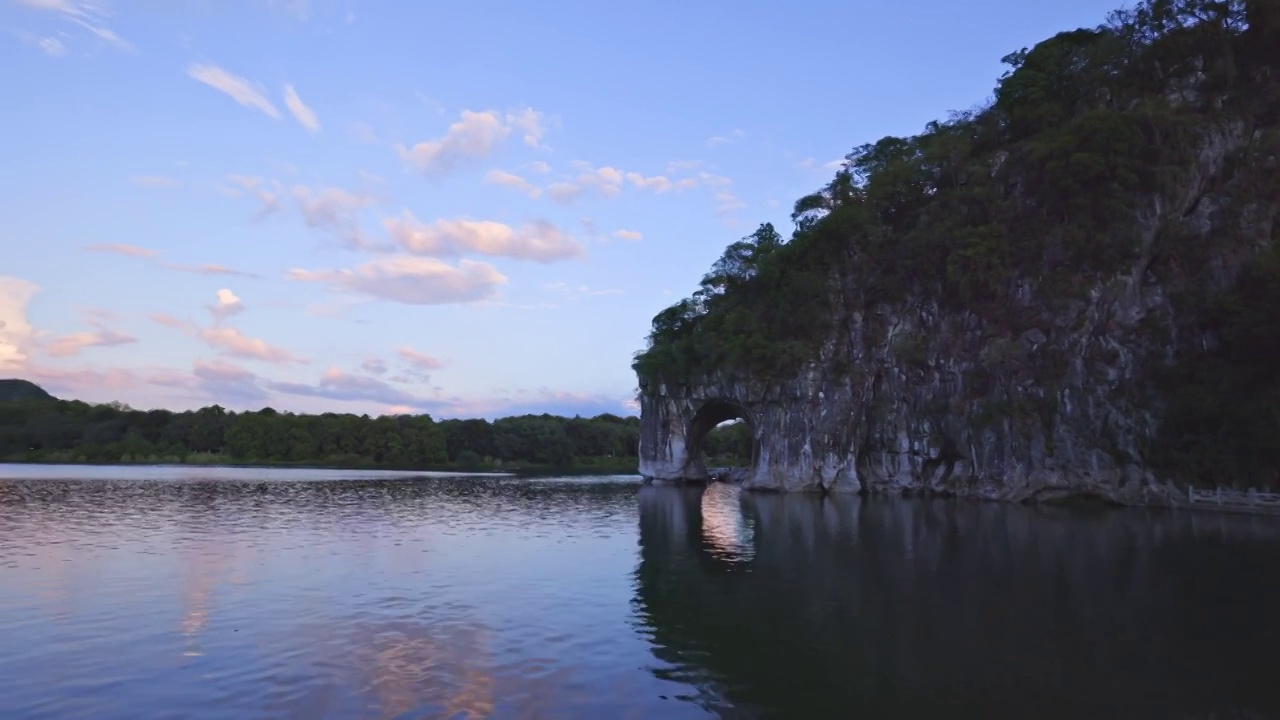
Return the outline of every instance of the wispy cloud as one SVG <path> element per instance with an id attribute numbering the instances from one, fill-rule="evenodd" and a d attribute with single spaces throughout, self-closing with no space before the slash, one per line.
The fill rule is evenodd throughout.
<path id="1" fill-rule="evenodd" d="M 199 336 L 211 347 L 227 355 L 273 363 L 286 364 L 292 363 L 306 364 L 310 361 L 296 356 L 286 350 L 269 344 L 263 340 L 244 336 L 237 328 L 225 327 L 211 327 L 200 330 Z"/>
<path id="2" fill-rule="evenodd" d="M 259 377 L 254 373 L 242 367 L 223 361 L 217 360 L 209 362 L 196 360 L 193 365 L 192 374 L 195 379 L 195 387 L 215 402 L 237 401 L 251 403 L 265 402 L 268 396 L 261 386 Z"/>
<path id="3" fill-rule="evenodd" d="M 575 286 L 562 282 L 556 282 L 544 286 L 544 290 L 559 297 L 562 301 L 575 302 L 587 297 L 614 296 L 623 294 L 622 289 L 594 289 L 584 285 Z"/>
<path id="4" fill-rule="evenodd" d="M 593 191 L 604 197 L 615 197 L 621 193 L 626 184 L 633 188 L 658 194 L 695 188 L 700 184 L 697 177 L 674 178 L 663 175 L 648 176 L 636 171 L 625 171 L 611 166 L 595 167 L 584 161 L 575 161 L 570 165 L 578 171 L 576 176 L 565 176 L 546 187 L 546 195 L 553 201 L 564 206 L 572 203 L 589 190 Z"/>
<path id="5" fill-rule="evenodd" d="M 165 268 L 194 274 L 217 276 L 229 276 L 251 278 L 260 278 L 261 276 L 255 273 L 242 271 L 218 264 L 189 265 L 165 262 L 160 265 Z"/>
<path id="6" fill-rule="evenodd" d="M 727 134 L 714 136 L 708 139 L 707 145 L 712 147 L 717 146 L 730 144 L 739 140 L 746 136 L 746 132 L 740 129 L 736 129 Z"/>
<path id="7" fill-rule="evenodd" d="M 230 196 L 237 196 L 242 192 L 247 192 L 259 201 L 259 209 L 254 215 L 254 220 L 261 220 L 281 210 L 279 195 L 283 188 L 278 180 L 268 180 L 261 177 L 236 174 L 230 174 L 225 177 L 238 188 L 222 188 L 222 192 Z"/>
<path id="8" fill-rule="evenodd" d="M 153 258 L 158 255 L 155 251 L 135 245 L 125 244 L 94 244 L 83 247 L 89 251 L 122 255 L 132 257 L 149 258 Z"/>
<path id="9" fill-rule="evenodd" d="M 509 187 L 516 189 L 530 197 L 535 199 L 541 196 L 542 190 L 523 177 L 506 171 L 494 169 L 488 172 L 483 179 L 484 183 Z"/>
<path id="10" fill-rule="evenodd" d="M 385 375 L 388 371 L 388 366 L 384 360 L 376 356 L 368 356 L 361 364 L 360 368 L 371 374 L 378 375 Z"/>
<path id="11" fill-rule="evenodd" d="M 176 179 L 168 176 L 158 175 L 130 176 L 130 182 L 143 187 L 154 188 L 166 188 L 179 186 L 180 182 Z"/>
<path id="12" fill-rule="evenodd" d="M 85 246 L 83 249 L 87 251 L 113 254 L 150 260 L 155 262 L 161 267 L 182 272 L 205 275 L 250 277 L 257 278 L 256 274 L 237 270 L 218 264 L 211 264 L 191 265 L 160 261 L 156 252 L 147 248 L 128 244 L 97 244 Z"/>
<path id="13" fill-rule="evenodd" d="M 294 186 L 292 192 L 304 221 L 308 227 L 330 232 L 349 245 L 356 247 L 365 244 L 360 236 L 358 214 L 361 210 L 371 207 L 377 203 L 377 199 L 372 195 L 354 192 L 334 187 L 311 188 L 304 186 Z"/>
<path id="14" fill-rule="evenodd" d="M 440 369 L 444 367 L 444 363 L 437 358 L 415 350 L 406 346 L 398 349 L 397 354 L 401 360 L 405 362 L 417 370 L 424 371 L 431 371 Z"/>
<path id="15" fill-rule="evenodd" d="M 632 241 L 639 241 L 643 239 L 643 234 L 638 231 L 624 229 L 620 229 L 613 232 L 613 237 L 620 239 Z"/>
<path id="16" fill-rule="evenodd" d="M 531 108 L 504 114 L 494 110 L 478 111 L 464 110 L 457 121 L 450 125 L 443 136 L 407 147 L 400 145 L 395 148 L 402 159 L 428 177 L 440 177 L 451 173 L 464 166 L 489 157 L 497 146 L 503 142 L 514 132 L 520 134 L 525 144 L 532 147 L 538 146 L 544 133 L 540 114 Z"/>
<path id="17" fill-rule="evenodd" d="M 433 305 L 476 302 L 493 296 L 499 286 L 506 282 L 508 278 L 486 263 L 462 259 L 455 267 L 434 258 L 402 256 L 384 256 L 350 269 L 316 271 L 300 269 L 291 270 L 287 277 L 297 281 L 322 283 L 334 288 L 381 299 L 416 305 Z"/>
<path id="18" fill-rule="evenodd" d="M 479 221 L 467 219 L 439 219 L 429 224 L 421 222 L 406 210 L 400 217 L 393 217 L 384 219 L 384 227 L 395 242 L 411 253 L 436 257 L 450 257 L 472 252 L 484 255 L 505 257 L 547 263 L 579 256 L 585 253 L 585 248 L 577 239 L 544 220 L 537 220 L 518 228 L 494 221 Z"/>
<path id="19" fill-rule="evenodd" d="M 216 65 L 208 64 L 191 64 L 187 70 L 188 76 L 228 96 L 239 104 L 262 112 L 275 119 L 280 119 L 281 115 L 277 109 L 267 98 L 263 89 L 259 86 L 242 77 L 233 74 Z"/>
<path id="20" fill-rule="evenodd" d="M 340 401 L 361 401 L 400 406 L 408 408 L 419 408 L 429 402 L 427 399 L 397 388 L 379 379 L 345 372 L 337 368 L 331 367 L 325 371 L 318 382 L 313 385 L 290 382 L 270 382 L 266 385 L 273 391 L 282 393 L 318 397 Z"/>
<path id="21" fill-rule="evenodd" d="M 65 44 L 59 37 L 51 36 L 43 36 L 21 30 L 13 30 L 12 34 L 24 44 L 38 49 L 46 55 L 53 58 L 62 58 L 69 52 Z"/>
<path id="22" fill-rule="evenodd" d="M 138 342 L 137 338 L 126 334 L 102 328 L 93 331 L 76 333 L 55 338 L 45 347 L 45 354 L 51 357 L 65 357 L 77 355 L 85 349 L 92 347 L 109 347 Z"/>
<path id="23" fill-rule="evenodd" d="M 320 132 L 321 126 L 316 114 L 311 108 L 304 104 L 293 86 L 286 84 L 284 90 L 284 103 L 297 122 L 312 134 Z"/>
<path id="24" fill-rule="evenodd" d="M 152 322 L 167 327 L 178 329 L 183 329 L 189 327 L 191 323 L 171 315 L 164 313 L 154 313 L 148 316 Z"/>
<path id="25" fill-rule="evenodd" d="M 14 0 L 19 5 L 38 10 L 56 13 L 64 20 L 83 29 L 110 46 L 123 51 L 134 51 L 134 46 L 105 25 L 110 18 L 109 5 L 105 0 Z M 66 53 L 62 43 L 55 38 L 45 38 L 52 41 Z M 46 53 L 53 55 L 58 51 L 53 52 L 42 46 Z"/>

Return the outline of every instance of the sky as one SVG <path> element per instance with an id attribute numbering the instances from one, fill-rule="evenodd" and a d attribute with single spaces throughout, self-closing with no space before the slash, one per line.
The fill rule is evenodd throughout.
<path id="1" fill-rule="evenodd" d="M 853 147 L 885 136 L 919 133 L 928 122 L 988 100 L 1006 54 L 1068 29 L 1099 24 L 1117 3 L 1112 0 L 945 2 L 941 0 L 544 2 L 323 0 L 0 0 L 0 168 L 0 376 L 31 379 L 59 397 L 179 410 L 207 405 L 300 412 L 427 413 L 439 418 L 636 412 L 632 355 L 643 348 L 653 315 L 691 292 L 725 247 L 769 221 L 787 235 L 794 201 L 824 185 Z"/>

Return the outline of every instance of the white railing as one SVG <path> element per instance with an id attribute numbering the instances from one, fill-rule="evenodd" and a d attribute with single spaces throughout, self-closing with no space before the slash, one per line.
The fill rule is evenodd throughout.
<path id="1" fill-rule="evenodd" d="M 1280 512 L 1280 493 L 1260 492 L 1252 488 L 1246 491 L 1219 488 L 1211 489 L 1197 489 L 1192 487 L 1188 489 L 1188 499 L 1191 504 L 1209 504 L 1227 507 L 1245 507 L 1262 510 L 1270 510 Z"/>

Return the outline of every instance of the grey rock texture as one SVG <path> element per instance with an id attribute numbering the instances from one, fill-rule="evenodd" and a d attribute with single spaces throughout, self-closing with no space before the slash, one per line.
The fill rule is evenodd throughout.
<path id="1" fill-rule="evenodd" d="M 1165 400 L 1150 382 L 1152 368 L 1177 361 L 1178 348 L 1213 345 L 1212 331 L 1198 329 L 1194 318 L 1177 317 L 1168 285 L 1151 267 L 1164 231 L 1176 227 L 1225 249 L 1212 258 L 1215 291 L 1231 288 L 1244 265 L 1272 240 L 1277 203 L 1251 200 L 1242 205 L 1227 166 L 1259 136 L 1242 122 L 1218 124 L 1204 133 L 1198 161 L 1178 187 L 1145 201 L 1135 223 L 1141 255 L 1129 271 L 1044 298 L 1035 279 L 1026 278 L 1016 301 L 1020 325 L 998 324 L 969 312 L 947 312 L 928 299 L 894 305 L 848 301 L 814 360 L 796 377 L 784 380 L 718 376 L 693 379 L 678 385 L 640 378 L 642 419 L 639 473 L 656 481 L 701 481 L 708 477 L 697 445 L 711 426 L 735 416 L 748 420 L 757 447 L 743 487 L 764 490 L 893 493 L 938 493 L 1021 502 L 1087 494 L 1124 504 L 1172 505 L 1184 502 L 1185 494 L 1150 469 L 1143 450 L 1156 431 Z M 838 279 L 846 298 L 860 297 L 850 278 Z"/>

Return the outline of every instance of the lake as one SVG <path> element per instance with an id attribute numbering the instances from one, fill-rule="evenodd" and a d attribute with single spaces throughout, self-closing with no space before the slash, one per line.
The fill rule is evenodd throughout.
<path id="1" fill-rule="evenodd" d="M 948 500 L 760 495 L 717 484 L 705 489 L 643 486 L 635 477 L 549 478 L 235 468 L 0 466 L 0 718 L 828 718 L 1280 718 L 1280 523 L 1274 518 L 1166 511 L 1032 507 Z"/>

